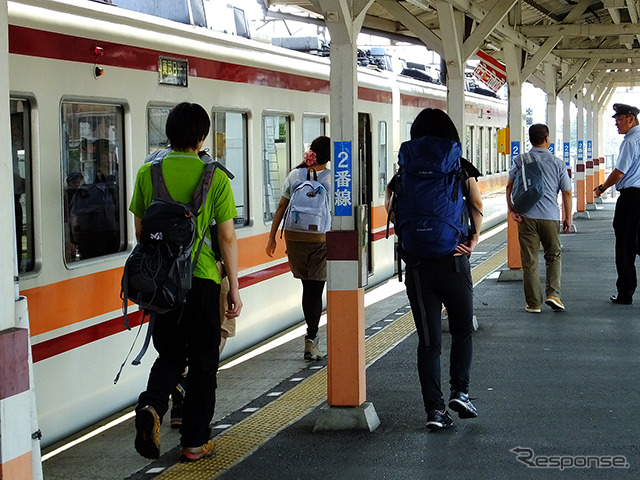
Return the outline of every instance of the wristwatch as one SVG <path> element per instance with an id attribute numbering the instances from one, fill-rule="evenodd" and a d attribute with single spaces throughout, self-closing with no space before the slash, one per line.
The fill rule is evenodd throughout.
<path id="1" fill-rule="evenodd" d="M 598 188 L 602 194 L 603 193 L 605 192 L 605 189 L 604 189 L 602 184 L 601 183 L 598 187 Z"/>

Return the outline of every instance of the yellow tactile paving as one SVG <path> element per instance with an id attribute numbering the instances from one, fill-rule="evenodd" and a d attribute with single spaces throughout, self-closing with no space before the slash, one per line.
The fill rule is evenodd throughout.
<path id="1" fill-rule="evenodd" d="M 287 392 L 246 419 L 223 432 L 215 438 L 215 454 L 211 457 L 192 463 L 177 463 L 155 478 L 161 480 L 208 480 L 213 479 L 243 459 L 276 434 L 309 413 L 326 399 L 327 371 L 323 368 Z M 365 341 L 366 363 L 370 365 L 414 331 L 415 327 L 411 313 L 407 313 Z M 508 249 L 504 248 L 484 262 L 473 269 L 472 274 L 474 285 L 505 262 Z"/>

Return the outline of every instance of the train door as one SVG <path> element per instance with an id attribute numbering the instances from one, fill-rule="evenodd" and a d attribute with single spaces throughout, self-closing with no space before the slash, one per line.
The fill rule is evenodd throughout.
<path id="1" fill-rule="evenodd" d="M 373 184 L 372 165 L 373 167 L 372 152 L 372 143 L 371 120 L 369 114 L 358 113 L 358 170 L 360 181 L 359 191 L 357 193 L 357 202 L 358 208 L 356 215 L 357 228 L 363 237 L 365 253 L 362 266 L 363 270 L 363 278 L 365 281 L 367 276 L 373 273 L 371 222 L 371 217 Z"/>

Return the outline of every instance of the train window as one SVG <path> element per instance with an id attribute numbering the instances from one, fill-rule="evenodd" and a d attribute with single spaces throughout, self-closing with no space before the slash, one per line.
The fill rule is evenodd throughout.
<path id="1" fill-rule="evenodd" d="M 385 195 L 387 180 L 388 146 L 387 129 L 387 123 L 383 121 L 379 122 L 378 136 L 379 134 L 378 143 L 379 144 L 378 151 L 378 177 L 379 181 L 378 192 L 380 197 L 384 197 Z"/>
<path id="2" fill-rule="evenodd" d="M 19 273 L 25 273 L 35 270 L 34 240 L 33 199 L 30 115 L 30 105 L 27 99 L 10 99 L 10 115 L 11 137 L 15 210 L 17 256 Z"/>
<path id="3" fill-rule="evenodd" d="M 62 178 L 64 193 L 64 219 L 65 259 L 69 263 L 123 251 L 126 247 L 125 210 L 123 127 L 124 110 L 122 106 L 114 105 L 62 102 Z"/>
<path id="4" fill-rule="evenodd" d="M 320 136 L 326 135 L 326 120 L 324 117 L 312 116 L 305 116 L 303 119 L 303 151 L 307 151 L 309 149 L 310 145 L 314 139 Z"/>
<path id="5" fill-rule="evenodd" d="M 272 221 L 282 194 L 282 186 L 289 171 L 290 159 L 290 117 L 282 115 L 264 115 L 263 120 L 263 146 L 264 212 L 264 221 Z"/>
<path id="6" fill-rule="evenodd" d="M 238 216 L 234 220 L 235 226 L 243 226 L 248 224 L 249 220 L 248 206 L 249 202 L 247 173 L 248 169 L 247 126 L 247 117 L 245 113 L 217 111 L 212 114 L 214 133 L 213 137 L 214 153 L 215 158 L 232 172 L 235 178 L 230 181 L 235 200 Z"/>
<path id="7" fill-rule="evenodd" d="M 165 132 L 166 122 L 172 107 L 149 107 L 147 112 L 148 116 L 148 153 L 150 154 L 166 147 L 169 142 Z"/>

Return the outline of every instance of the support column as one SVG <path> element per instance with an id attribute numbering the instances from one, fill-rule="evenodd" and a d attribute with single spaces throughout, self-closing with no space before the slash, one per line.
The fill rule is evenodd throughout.
<path id="1" fill-rule="evenodd" d="M 464 121 L 465 97 L 465 77 L 464 72 L 466 59 L 462 57 L 464 18 L 463 14 L 457 10 L 448 2 L 444 0 L 437 0 L 436 4 L 441 26 L 440 30 L 443 42 L 444 58 L 447 69 L 447 112 L 457 129 L 463 146 L 465 145 L 466 129 Z"/>
<path id="2" fill-rule="evenodd" d="M 568 89 L 563 92 L 563 151 L 562 156 L 570 178 L 572 177 L 571 150 L 571 96 Z"/>
<path id="3" fill-rule="evenodd" d="M 586 163 L 586 179 L 585 183 L 586 205 L 586 210 L 595 210 L 593 188 L 599 183 L 594 183 L 595 167 L 595 162 L 593 156 L 593 140 L 594 136 L 593 113 L 593 103 L 590 98 L 590 96 L 585 98 L 586 116 L 587 123 L 586 128 L 587 133 L 586 138 L 586 150 L 587 154 Z"/>
<path id="4" fill-rule="evenodd" d="M 557 137 L 557 106 L 556 83 L 556 78 L 557 72 L 555 67 L 549 63 L 545 63 L 545 87 L 547 98 L 547 118 L 546 122 L 550 132 L 550 138 L 551 144 L 549 148 L 550 152 L 554 155 L 556 155 L 556 150 L 561 150 L 556 147 Z"/>
<path id="5" fill-rule="evenodd" d="M 7 227 L 0 230 L 0 243 L 4 250 L 4 255 L 0 255 L 0 307 L 3 313 L 0 317 L 0 479 L 5 480 L 42 479 L 39 438 L 37 427 L 28 318 L 26 311 L 26 299 L 19 297 L 16 249 L 12 161 L 5 161 L 12 156 L 9 119 L 9 75 L 1 75 L 0 80 L 0 127 L 0 152 L 6 152 L 0 157 L 6 160 L 1 163 L 4 172 L 0 175 L 0 222 Z M 8 27 L 7 2 L 0 2 L 0 71 L 8 72 Z"/>
<path id="6" fill-rule="evenodd" d="M 584 156 L 584 99 L 581 86 L 577 93 L 577 156 L 575 182 L 576 208 L 575 218 L 590 218 L 589 214 L 586 210 L 586 166 Z"/>
<path id="7" fill-rule="evenodd" d="M 356 42 L 366 11 L 374 0 L 346 1 L 319 0 L 319 4 L 323 11 L 325 20 L 331 34 L 330 113 L 330 133 L 334 149 L 332 166 L 335 176 L 334 219 L 331 232 L 327 233 L 327 311 L 328 405 L 322 408 L 313 431 L 340 430 L 374 430 L 380 423 L 373 405 L 366 401 L 364 322 L 364 290 L 360 277 L 360 261 L 367 261 L 360 254 L 359 233 L 356 229 L 356 214 L 362 210 L 358 208 L 360 182 L 357 159 L 352 158 L 357 151 L 357 53 Z"/>
<path id="8" fill-rule="evenodd" d="M 510 43 L 504 42 L 504 47 L 506 64 L 508 88 L 509 121 L 510 141 L 510 165 L 514 157 L 522 153 L 522 105 L 521 60 L 521 49 Z M 499 281 L 517 281 L 522 280 L 522 264 L 520 254 L 517 224 L 509 216 L 508 221 L 508 252 L 507 265 L 509 269 L 500 271 Z"/>

